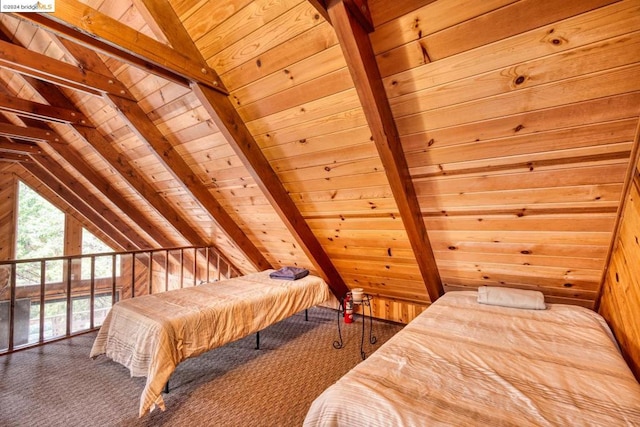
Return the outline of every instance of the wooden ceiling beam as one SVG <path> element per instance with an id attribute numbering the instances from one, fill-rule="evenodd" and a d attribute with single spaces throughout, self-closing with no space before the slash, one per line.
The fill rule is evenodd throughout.
<path id="1" fill-rule="evenodd" d="M 189 242 L 196 246 L 204 246 L 209 245 L 191 225 L 186 222 L 180 213 L 173 208 L 136 170 L 125 156 L 113 149 L 112 143 L 107 140 L 96 128 L 79 127 L 75 129 L 81 136 L 131 187 L 143 199 L 151 206 Z M 110 183 L 106 182 L 98 188 L 106 194 L 115 197 L 111 200 L 126 214 L 132 218 L 143 217 L 141 225 L 146 232 L 153 236 L 160 245 L 166 247 L 176 246 L 175 241 L 167 246 L 166 238 L 157 234 L 157 232 L 151 232 L 150 228 L 156 228 L 137 210 L 122 204 L 113 192 Z"/>
<path id="2" fill-rule="evenodd" d="M 2 122 L 4 123 L 0 123 L 0 135 L 12 138 L 13 137 L 26 141 L 35 142 L 41 142 L 54 143 L 63 142 L 63 140 L 57 133 L 52 130 L 48 130 L 44 129 L 24 127 Z"/>
<path id="3" fill-rule="evenodd" d="M 370 19 L 367 3 L 363 0 L 328 0 L 328 12 L 331 23 L 335 30 L 359 97 L 400 214 L 424 281 L 427 291 L 432 302 L 444 294 L 444 290 L 429 239 L 401 143 L 368 34 L 374 28 L 366 24 Z"/>
<path id="4" fill-rule="evenodd" d="M 0 159 L 1 161 L 12 162 L 20 162 L 18 163 L 30 162 L 32 161 L 29 155 L 19 153 L 11 152 L 0 151 Z"/>
<path id="5" fill-rule="evenodd" d="M 69 173 L 58 163 L 52 160 L 51 157 L 43 152 L 40 147 L 31 145 L 38 150 L 32 150 L 29 156 L 29 160 L 36 160 L 39 166 L 66 186 L 72 192 L 96 211 L 100 215 L 106 219 L 112 227 L 118 230 L 122 236 L 127 236 L 129 241 L 134 242 L 138 248 L 148 247 L 145 241 L 138 237 L 138 233 L 131 229 L 127 224 L 122 222 L 116 214 L 101 201 L 97 198 L 73 176 Z M 35 129 L 46 130 L 47 123 L 32 119 L 24 118 L 23 122 L 30 129 Z M 75 160 L 77 164 L 81 165 L 80 170 L 85 169 L 90 170 L 84 161 L 75 159 L 73 156 L 64 156 L 66 161 L 71 162 Z M 52 144 L 65 152 L 69 155 L 71 150 L 68 144 L 60 143 Z M 6 119 L 3 116 L 0 120 L 0 124 L 6 123 Z M 139 246 L 141 242 L 145 242 L 145 246 Z M 15 145 L 28 145 L 26 144 L 12 144 Z M 7 91 L 3 87 L 1 91 Z M 99 228 L 98 224 L 93 225 Z M 38 169 L 38 172 L 42 173 L 42 171 Z"/>
<path id="6" fill-rule="evenodd" d="M 110 183 L 104 178 L 95 172 L 72 146 L 68 144 L 52 144 L 49 146 L 67 161 L 73 168 L 116 206 L 135 223 L 153 240 L 162 247 L 169 247 L 176 246 L 176 243 L 167 238 L 163 232 L 157 227 L 150 223 L 144 215 L 131 203 Z M 139 233 L 120 220 L 119 216 L 107 211 L 101 214 L 106 218 L 125 235 L 132 235 L 139 236 Z M 139 246 L 141 250 L 153 247 L 145 240 L 141 240 L 146 246 Z M 35 126 L 40 123 L 33 124 L 32 122 L 31 126 Z M 72 186 L 68 186 L 73 190 Z"/>
<path id="7" fill-rule="evenodd" d="M 93 95 L 100 96 L 104 93 L 111 93 L 123 97 L 128 95 L 126 89 L 120 82 L 68 63 L 60 61 L 45 55 L 34 52 L 4 40 L 0 40 L 0 66 L 15 72 L 66 87 Z"/>
<path id="8" fill-rule="evenodd" d="M 68 109 L 35 102 L 12 96 L 6 94 L 0 93 L 0 110 L 10 112 L 22 116 L 44 121 L 49 121 L 68 124 L 87 125 L 89 122 L 85 115 L 80 112 L 76 109 Z"/>
<path id="9" fill-rule="evenodd" d="M 55 176 L 50 173 L 54 170 L 61 170 L 61 167 L 47 169 L 35 161 L 28 163 L 23 163 L 22 166 L 29 172 L 63 200 L 72 208 L 91 223 L 108 235 L 119 245 L 125 250 L 135 250 L 140 249 L 117 229 L 101 216 L 97 213 L 80 197 L 60 182 Z"/>
<path id="10" fill-rule="evenodd" d="M 137 103 L 122 97 L 106 94 L 105 99 L 115 108 L 122 113 L 121 117 L 128 125 L 131 130 L 135 133 L 153 149 L 161 161 L 179 182 L 182 182 L 185 187 L 215 221 L 223 232 L 232 240 L 258 270 L 273 268 L 270 263 L 215 198 L 186 162 L 179 154 Z M 94 51 L 68 40 L 60 40 L 68 52 L 86 66 L 99 67 L 99 73 L 111 73 Z M 199 245 L 202 239 L 198 237 L 192 244 Z M 110 78 L 117 79 L 112 74 Z M 204 244 L 212 244 L 212 242 L 205 242 Z"/>
<path id="11" fill-rule="evenodd" d="M 26 141 L 24 142 L 14 140 L 16 139 L 11 139 L 4 137 L 0 139 L 0 151 L 23 155 L 38 154 L 42 153 L 41 148 L 36 144 L 31 143 Z"/>
<path id="12" fill-rule="evenodd" d="M 123 61 L 185 86 L 190 81 L 194 81 L 224 93 L 228 94 L 216 72 L 208 66 L 204 60 L 200 61 L 135 30 L 77 0 L 57 0 L 54 13 L 17 13 L 11 14 L 21 19 L 31 21 L 56 33 L 62 37 L 69 38 L 86 47 L 98 50 L 109 56 L 118 58 Z"/>
<path id="13" fill-rule="evenodd" d="M 158 28 L 171 44 L 174 49 L 182 53 L 193 60 L 202 64 L 206 64 L 199 51 L 193 42 L 189 34 L 185 31 L 183 26 L 169 2 L 160 2 L 156 0 L 134 0 L 134 2 L 139 4 L 139 9 L 145 9 L 149 13 L 143 14 L 149 26 Z"/>
<path id="14" fill-rule="evenodd" d="M 236 154 L 247 168 L 258 185 L 289 230 L 318 271 L 328 283 L 336 297 L 341 298 L 348 292 L 348 288 L 336 268 L 283 185 L 228 97 L 213 91 L 194 82 L 193 89 L 201 102 L 234 150 Z"/>
<path id="15" fill-rule="evenodd" d="M 185 222 L 181 218 L 180 214 L 164 201 L 145 180 L 138 176 L 128 163 L 115 151 L 111 145 L 94 127 L 86 126 L 80 126 L 70 123 L 79 135 L 102 156 L 109 165 L 121 175 L 137 193 L 148 202 L 180 233 L 189 241 L 196 245 L 205 245 L 204 240 L 199 240 L 199 234 Z M 101 192 L 126 215 L 139 225 L 157 244 L 163 247 L 169 247 L 180 246 L 180 242 L 175 242 L 167 238 L 165 234 L 160 229 L 149 222 L 146 216 L 103 177 L 94 172 L 90 167 L 72 147 L 65 143 L 48 144 L 96 188 Z M 28 76 L 23 76 L 25 82 L 33 88 L 50 106 L 69 111 L 76 112 L 78 116 L 84 117 L 75 106 L 59 88 L 51 83 Z M 28 126 L 35 128 L 44 128 L 45 124 L 26 117 L 22 121 Z M 8 36 L 5 31 L 4 27 L 0 26 L 0 40 L 8 41 Z M 3 94 L 8 95 L 7 89 L 0 88 Z M 87 125 L 92 125 L 91 121 L 87 119 Z M 35 146 L 39 151 L 41 147 Z"/>
<path id="16" fill-rule="evenodd" d="M 320 274 L 324 277 L 336 297 L 341 298 L 349 289 L 283 185 L 234 107 L 227 94 L 214 90 L 194 80 L 191 86 L 200 101 L 256 182 L 291 233 Z M 143 0 L 151 16 L 158 22 L 162 23 L 162 28 L 171 28 L 164 34 L 173 45 L 197 57 L 200 62 L 204 60 L 173 9 L 166 3 L 157 2 L 153 0 Z"/>

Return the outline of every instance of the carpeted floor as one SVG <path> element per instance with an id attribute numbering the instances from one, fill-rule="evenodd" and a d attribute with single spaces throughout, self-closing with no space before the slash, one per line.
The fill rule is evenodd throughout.
<path id="1" fill-rule="evenodd" d="M 304 311 L 262 331 L 260 335 L 260 350 L 255 350 L 255 334 L 179 364 L 170 380 L 171 392 L 164 395 L 167 411 L 157 410 L 141 418 L 137 417 L 140 396 L 145 382 L 145 378 L 130 378 L 127 369 L 102 355 L 93 361 L 88 355 L 96 333 L 86 334 L 62 341 L 0 357 L 0 426 L 190 426 L 300 426 L 312 401 L 325 389 L 360 361 L 361 317 L 353 324 L 341 324 L 345 347 L 338 351 L 331 345 L 338 337 L 336 311 L 324 308 L 309 309 L 309 321 L 304 321 Z M 369 354 L 401 329 L 401 325 L 374 321 L 373 331 L 378 340 L 374 346 L 368 343 L 368 318 L 364 349 Z"/>

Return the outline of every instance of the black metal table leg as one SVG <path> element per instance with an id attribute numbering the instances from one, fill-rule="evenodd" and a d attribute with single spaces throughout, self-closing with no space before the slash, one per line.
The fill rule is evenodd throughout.
<path id="1" fill-rule="evenodd" d="M 342 297 L 339 302 L 339 306 L 337 312 L 337 320 L 338 330 L 339 340 L 337 340 L 333 342 L 333 346 L 335 349 L 339 349 L 343 348 L 343 341 L 341 333 L 341 325 L 340 327 L 341 319 L 341 314 L 344 313 L 344 301 Z"/>
<path id="2" fill-rule="evenodd" d="M 369 340 L 370 344 L 375 344 L 377 338 L 373 334 L 373 324 L 372 309 L 371 304 L 370 295 L 364 294 L 361 304 L 362 310 L 362 324 L 361 347 L 361 357 L 363 360 L 366 358 L 366 354 L 364 351 L 364 337 L 365 333 L 366 313 L 366 307 L 370 308 L 369 309 L 369 325 L 370 323 L 369 331 L 370 329 Z"/>

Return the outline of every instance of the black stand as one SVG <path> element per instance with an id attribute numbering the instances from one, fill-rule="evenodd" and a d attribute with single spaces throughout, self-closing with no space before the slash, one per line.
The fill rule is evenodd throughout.
<path id="1" fill-rule="evenodd" d="M 374 345 L 377 341 L 377 339 L 373 334 L 373 323 L 371 301 L 370 295 L 364 293 L 362 301 L 358 303 L 354 303 L 354 305 L 362 305 L 362 330 L 360 351 L 363 361 L 366 357 L 366 353 L 364 351 L 364 342 L 366 317 L 366 307 L 369 307 L 369 343 Z M 345 310 L 344 303 L 344 298 L 340 298 L 340 304 L 337 311 L 338 317 L 338 331 L 339 339 L 333 342 L 333 347 L 336 349 L 343 349 L 344 344 L 341 332 L 341 321 L 344 317 Z"/>

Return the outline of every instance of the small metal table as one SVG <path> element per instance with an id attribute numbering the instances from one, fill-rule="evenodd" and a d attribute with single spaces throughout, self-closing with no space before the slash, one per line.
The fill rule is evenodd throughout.
<path id="1" fill-rule="evenodd" d="M 369 344 L 376 344 L 377 339 L 373 334 L 373 322 L 371 300 L 371 295 L 364 293 L 361 302 L 352 302 L 354 306 L 359 305 L 362 309 L 362 329 L 360 351 L 363 361 L 366 357 L 366 354 L 364 350 L 365 324 L 366 324 L 366 306 L 369 310 Z M 333 342 L 333 347 L 336 349 L 342 349 L 344 345 L 341 330 L 341 322 L 344 318 L 346 308 L 345 307 L 345 297 L 340 299 L 340 304 L 337 311 L 338 313 L 338 331 L 339 339 Z"/>

